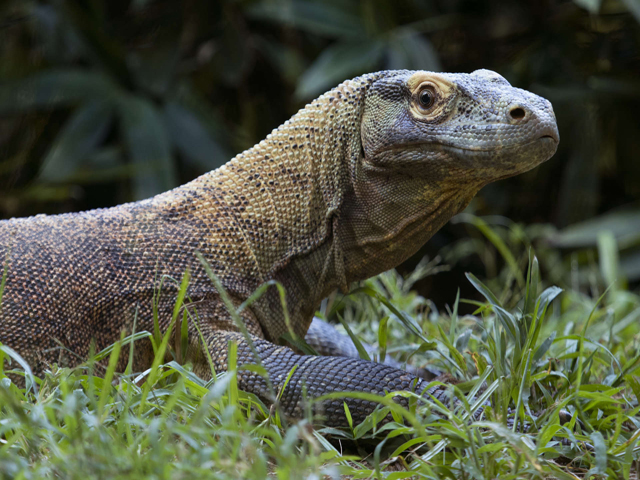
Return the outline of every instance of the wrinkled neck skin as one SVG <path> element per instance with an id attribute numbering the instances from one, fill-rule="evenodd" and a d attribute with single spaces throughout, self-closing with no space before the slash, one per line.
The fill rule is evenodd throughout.
<path id="1" fill-rule="evenodd" d="M 463 210 L 482 185 L 479 181 L 457 177 L 431 179 L 429 172 L 399 172 L 373 166 L 363 158 L 358 169 L 356 182 L 344 206 L 334 241 L 338 243 L 344 252 L 346 276 L 348 282 L 363 280 L 397 266 L 415 253 L 453 216 Z"/>

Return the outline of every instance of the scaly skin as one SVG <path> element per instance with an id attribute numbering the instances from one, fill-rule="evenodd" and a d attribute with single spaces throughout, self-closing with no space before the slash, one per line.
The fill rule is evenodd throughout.
<path id="1" fill-rule="evenodd" d="M 187 268 L 192 274 L 188 294 L 199 317 L 206 347 L 191 323 L 186 356 L 200 375 L 210 375 L 203 348 L 209 349 L 217 371 L 226 370 L 228 340 L 238 342 L 238 364 L 255 362 L 245 338 L 238 331 L 194 253 L 200 251 L 238 305 L 265 281 L 276 280 L 284 285 L 292 327 L 296 334 L 304 337 L 321 299 L 336 288 L 348 291 L 349 284 L 392 268 L 414 253 L 453 215 L 463 209 L 484 184 L 531 169 L 551 157 L 557 148 L 558 134 L 551 103 L 533 94 L 511 87 L 500 75 L 482 69 L 469 75 L 403 71 L 379 72 L 348 80 L 305 107 L 266 138 L 225 165 L 181 187 L 144 201 L 101 210 L 70 214 L 0 221 L 0 258 L 6 258 L 8 272 L 0 317 L 0 341 L 18 351 L 38 373 L 52 363 L 75 364 L 87 356 L 93 338 L 99 351 L 118 339 L 122 329 L 130 331 L 137 310 L 137 330 L 153 331 L 152 308 L 154 293 L 163 274 L 179 280 Z M 274 287 L 241 314 L 276 391 L 294 365 L 299 366 L 281 397 L 285 411 L 294 417 L 301 414 L 304 387 L 311 398 L 328 392 L 357 390 L 376 393 L 407 389 L 422 390 L 428 383 L 398 368 L 353 358 L 303 356 L 276 344 L 287 329 L 279 296 Z M 178 289 L 172 282 L 164 281 L 157 303 L 161 327 L 167 329 Z M 239 374 L 240 387 L 271 401 L 265 381 L 246 369 Z M 323 403 L 327 425 L 344 425 L 342 400 Z M 135 369 L 146 369 L 153 359 L 149 343 L 136 346 Z M 348 401 L 356 423 L 373 410 L 372 403 Z"/>
<path id="2" fill-rule="evenodd" d="M 361 358 L 357 348 L 348 335 L 341 334 L 330 324 L 314 316 L 305 337 L 305 342 L 315 350 L 319 355 Z M 425 379 L 432 380 L 442 376 L 442 372 L 429 367 L 421 368 L 417 368 L 407 364 L 404 368 L 409 372 Z M 366 343 L 360 342 L 363 347 L 372 359 L 378 353 L 378 349 Z M 387 355 L 383 363 L 398 368 L 403 368 L 403 365 L 392 357 Z"/>

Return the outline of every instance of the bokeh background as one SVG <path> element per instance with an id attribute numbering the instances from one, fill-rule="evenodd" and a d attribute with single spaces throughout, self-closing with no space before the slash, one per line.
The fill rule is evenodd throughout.
<path id="1" fill-rule="evenodd" d="M 266 136 L 310 100 L 345 79 L 370 71 L 401 68 L 464 72 L 486 67 L 504 75 L 512 84 L 546 96 L 554 105 L 562 137 L 556 157 L 532 172 L 485 187 L 465 213 L 447 226 L 418 254 L 399 269 L 409 273 L 426 254 L 439 275 L 428 275 L 415 286 L 438 305 L 451 304 L 459 288 L 464 296 L 473 297 L 472 288 L 462 275 L 466 270 L 504 285 L 523 282 L 519 271 L 526 267 L 530 245 L 536 249 L 547 282 L 598 293 L 611 284 L 636 291 L 640 280 L 640 0 L 357 0 L 224 0 L 56 0 L 50 1 L 6 0 L 0 4 L 0 218 L 106 207 L 147 197 L 179 185 L 217 167 Z"/>

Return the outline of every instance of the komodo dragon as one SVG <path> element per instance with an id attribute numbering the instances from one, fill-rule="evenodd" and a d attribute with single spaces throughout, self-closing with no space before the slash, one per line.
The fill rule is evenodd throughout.
<path id="1" fill-rule="evenodd" d="M 250 346 L 236 326 L 195 254 L 200 251 L 237 306 L 265 282 L 273 279 L 285 286 L 291 328 L 303 338 L 322 299 L 336 288 L 346 292 L 351 284 L 396 266 L 415 252 L 487 183 L 524 172 L 551 158 L 560 140 L 551 104 L 543 98 L 514 87 L 493 71 L 479 70 L 467 75 L 416 71 L 382 71 L 350 79 L 313 101 L 254 147 L 242 153 L 223 166 L 183 186 L 140 202 L 85 212 L 0 221 L 0 259 L 6 259 L 7 276 L 1 308 L 0 341 L 18 351 L 38 374 L 51 363 L 64 361 L 61 352 L 73 352 L 80 359 L 87 357 L 93 339 L 99 351 L 119 339 L 121 330 L 131 331 L 137 311 L 137 330 L 153 331 L 154 291 L 162 274 L 180 279 L 187 268 L 192 273 L 188 293 L 197 312 L 205 346 L 191 321 L 187 355 L 199 376 L 211 376 L 204 348 L 208 348 L 217 372 L 226 371 L 229 341 L 237 342 L 238 365 L 256 363 Z M 277 289 L 271 286 L 263 296 L 240 314 L 276 392 L 293 367 L 297 366 L 279 401 L 286 415 L 302 416 L 304 394 L 312 398 L 329 392 L 360 391 L 377 393 L 411 389 L 421 392 L 430 382 L 392 366 L 347 357 L 302 355 L 278 343 L 288 329 Z M 168 329 L 179 286 L 165 280 L 157 304 L 160 326 Z M 239 370 L 239 387 L 271 403 L 267 382 L 253 370 Z M 342 399 L 323 402 L 325 424 L 337 426 L 346 424 Z M 134 369 L 148 369 L 154 355 L 149 342 L 136 345 Z M 348 399 L 354 423 L 360 421 L 376 407 L 374 403 Z M 128 358 L 123 353 L 118 366 L 123 369 Z M 74 356 L 65 360 L 71 364 L 79 362 Z"/>

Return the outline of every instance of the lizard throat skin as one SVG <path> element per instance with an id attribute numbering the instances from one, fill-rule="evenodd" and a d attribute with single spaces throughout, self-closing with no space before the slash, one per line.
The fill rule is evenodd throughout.
<path id="1" fill-rule="evenodd" d="M 392 268 L 413 254 L 450 218 L 465 207 L 484 184 L 531 169 L 554 155 L 559 139 L 554 113 L 548 100 L 512 86 L 497 73 L 481 70 L 466 75 L 417 71 L 382 71 L 348 80 L 306 106 L 262 141 L 225 164 L 185 185 L 143 201 L 87 212 L 0 221 L 0 258 L 6 259 L 7 277 L 0 313 L 0 341 L 19 352 L 39 375 L 54 364 L 73 365 L 87 357 L 93 341 L 98 352 L 119 339 L 121 330 L 131 331 L 136 317 L 138 330 L 153 331 L 154 295 L 163 276 L 179 279 L 188 268 L 191 273 L 188 310 L 199 317 L 204 344 L 196 328 L 190 324 L 188 350 L 181 353 L 200 375 L 208 377 L 207 349 L 218 372 L 226 370 L 228 341 L 238 342 L 238 364 L 255 362 L 252 351 L 239 332 L 195 254 L 200 251 L 238 306 L 265 282 L 275 280 L 284 285 L 291 327 L 298 336 L 305 336 L 320 301 L 336 287 L 347 291 L 349 284 Z M 300 416 L 303 384 L 311 397 L 334 391 L 358 390 L 377 393 L 424 386 L 424 381 L 398 368 L 350 358 L 304 356 L 277 344 L 288 330 L 278 289 L 271 288 L 241 315 L 277 391 L 293 366 L 299 366 L 281 397 L 286 414 Z M 165 280 L 156 301 L 161 328 L 167 330 L 179 287 Z M 245 370 L 239 374 L 240 386 L 268 401 L 273 400 L 263 378 Z M 138 371 L 148 368 L 154 358 L 151 345 L 138 341 L 133 365 Z M 323 404 L 327 425 L 344 425 L 343 400 Z M 376 405 L 347 400 L 355 421 L 364 417 Z M 127 360 L 124 354 L 118 365 L 122 370 Z"/>

